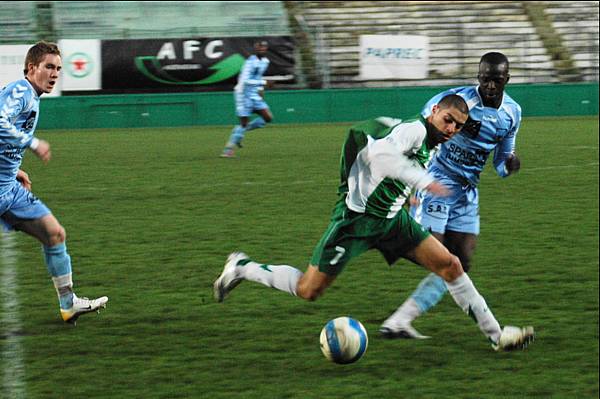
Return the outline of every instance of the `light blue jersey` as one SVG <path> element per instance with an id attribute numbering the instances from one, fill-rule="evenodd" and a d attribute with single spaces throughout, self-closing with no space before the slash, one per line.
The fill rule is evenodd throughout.
<path id="1" fill-rule="evenodd" d="M 493 162 L 497 174 L 502 177 L 509 176 L 505 166 L 506 157 L 514 151 L 516 136 L 521 122 L 521 107 L 505 93 L 501 105 L 498 109 L 484 106 L 476 85 L 451 89 L 437 95 L 426 104 L 422 112 L 425 116 L 430 115 L 432 107 L 448 94 L 457 94 L 464 98 L 469 108 L 469 118 L 477 128 L 470 129 L 465 128 L 451 139 L 441 145 L 439 150 L 432 160 L 428 169 L 438 181 L 451 189 L 451 195 L 447 197 L 438 197 L 423 191 L 418 192 L 419 205 L 411 208 L 411 215 L 424 227 L 436 233 L 444 234 L 447 230 L 477 235 L 480 231 L 479 204 L 479 195 L 477 187 L 481 173 L 490 154 L 494 152 Z"/>
<path id="2" fill-rule="evenodd" d="M 481 122 L 480 131 L 471 136 L 464 130 L 442 145 L 439 152 L 430 165 L 430 171 L 438 171 L 461 182 L 475 186 L 479 183 L 480 175 L 491 152 L 494 151 L 493 165 L 499 176 L 504 177 L 509 176 L 505 166 L 505 161 L 508 155 L 514 152 L 515 141 L 521 120 L 521 108 L 512 98 L 505 93 L 501 105 L 498 109 L 484 106 L 478 92 L 478 86 L 471 86 L 450 89 L 433 97 L 424 107 L 422 113 L 426 118 L 431 112 L 431 108 L 440 101 L 440 99 L 449 94 L 457 94 L 464 98 L 469 108 L 470 119 Z"/>
<path id="3" fill-rule="evenodd" d="M 448 94 L 458 94 L 465 100 L 469 108 L 469 121 L 462 131 L 441 146 L 439 151 L 431 162 L 428 170 L 438 182 L 450 189 L 451 195 L 444 197 L 438 197 L 424 191 L 417 193 L 419 201 L 417 206 L 411 208 L 411 214 L 424 228 L 443 235 L 450 231 L 465 234 L 479 235 L 480 229 L 479 200 L 478 185 L 481 173 L 490 154 L 494 152 L 493 163 L 497 174 L 503 178 L 509 175 L 505 163 L 508 155 L 514 152 L 516 136 L 521 122 L 521 107 L 505 93 L 498 109 L 484 106 L 476 86 L 455 88 L 439 94 L 431 99 L 425 106 L 422 113 L 429 115 L 434 104 L 438 103 L 440 99 Z M 441 300 L 447 290 L 447 286 L 443 279 L 431 272 L 410 296 L 421 314 L 427 311 Z"/>
<path id="4" fill-rule="evenodd" d="M 16 182 L 17 173 L 20 167 L 25 150 L 34 142 L 34 132 L 38 121 L 39 111 L 39 97 L 32 85 L 25 79 L 22 79 L 9 84 L 0 93 L 0 195 L 7 193 Z"/>
<path id="5" fill-rule="evenodd" d="M 260 92 L 266 83 L 262 78 L 270 63 L 269 59 L 265 57 L 260 58 L 256 55 L 251 55 L 244 64 L 238 78 L 238 82 L 234 89 L 235 96 L 236 114 L 240 117 L 246 117 L 252 114 L 254 111 L 268 108 L 262 97 Z"/>

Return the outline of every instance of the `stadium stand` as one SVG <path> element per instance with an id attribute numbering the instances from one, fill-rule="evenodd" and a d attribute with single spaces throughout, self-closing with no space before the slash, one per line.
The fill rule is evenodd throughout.
<path id="1" fill-rule="evenodd" d="M 495 50 L 504 52 L 511 60 L 512 83 L 560 82 L 560 78 L 551 56 L 526 13 L 521 2 L 476 2 L 456 1 L 452 2 L 410 1 L 365 2 L 361 1 L 339 2 L 332 1 L 316 2 L 305 1 L 301 2 L 287 2 L 288 7 L 302 26 L 309 31 L 314 43 L 323 43 L 323 48 L 316 47 L 316 59 L 320 60 L 321 75 L 326 75 L 330 87 L 364 87 L 410 85 L 453 85 L 471 81 L 476 74 L 478 62 L 482 53 Z M 359 37 L 364 34 L 404 34 L 428 36 L 430 40 L 429 67 L 429 78 L 425 81 L 362 81 L 359 76 Z M 596 1 L 595 16 L 592 9 L 590 20 L 595 19 L 597 33 L 598 10 Z"/>
<path id="2" fill-rule="evenodd" d="M 512 83 L 552 83 L 564 81 L 598 81 L 598 1 L 538 1 L 534 2 L 500 1 L 479 2 L 463 1 L 286 1 L 205 1 L 201 2 L 131 1 L 43 1 L 39 2 L 4 2 L 0 8 L 0 44 L 28 44 L 40 39 L 130 39 L 235 36 L 295 35 L 297 46 L 297 88 L 344 87 L 373 87 L 427 85 L 456 85 L 474 81 L 479 59 L 484 52 L 498 50 L 510 56 Z M 404 34 L 429 36 L 430 45 L 428 80 L 407 80 L 365 81 L 359 77 L 359 39 L 362 34 Z M 544 18 L 535 18 L 541 8 Z"/>
<path id="3" fill-rule="evenodd" d="M 3 3 L 0 9 L 0 43 L 7 44 L 24 44 L 34 42 L 37 37 L 36 18 L 37 15 L 35 2 L 27 1 L 17 2 Z"/>
<path id="4" fill-rule="evenodd" d="M 554 28 L 561 38 L 563 45 L 570 51 L 576 68 L 578 68 L 581 79 L 585 81 L 599 81 L 599 1 L 594 1 L 566 2 L 562 1 L 558 2 L 545 2 L 545 13 L 550 16 Z"/>
<path id="5" fill-rule="evenodd" d="M 134 38 L 138 39 L 164 37 L 171 38 L 190 36 L 243 36 L 282 35 L 289 34 L 289 30 L 286 10 L 281 2 L 235 1 L 179 2 L 151 1 L 54 1 L 54 26 L 57 36 L 64 39 L 75 38 L 90 38 L 119 39 Z"/>

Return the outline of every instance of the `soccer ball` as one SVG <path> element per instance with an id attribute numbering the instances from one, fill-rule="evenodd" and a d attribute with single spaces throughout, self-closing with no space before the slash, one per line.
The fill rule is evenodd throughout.
<path id="1" fill-rule="evenodd" d="M 350 317 L 338 317 L 328 322 L 321 331 L 320 338 L 320 347 L 325 357 L 329 360 L 339 364 L 347 364 L 355 362 L 361 358 L 366 351 L 368 343 L 368 337 L 365 329 L 360 322 Z"/>

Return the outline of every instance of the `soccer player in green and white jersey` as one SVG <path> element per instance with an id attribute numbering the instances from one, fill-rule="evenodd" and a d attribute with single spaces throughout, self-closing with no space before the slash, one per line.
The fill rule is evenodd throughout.
<path id="1" fill-rule="evenodd" d="M 451 295 L 464 312 L 473 317 L 481 330 L 491 342 L 494 349 L 508 350 L 525 347 L 534 337 L 533 327 L 501 327 L 468 276 L 463 270 L 459 259 L 453 255 L 432 235 L 415 221 L 402 206 L 413 189 L 427 190 L 433 194 L 443 196 L 450 194 L 447 188 L 435 180 L 426 170 L 426 164 L 437 145 L 448 140 L 460 130 L 468 118 L 468 106 L 461 96 L 452 94 L 442 98 L 433 108 L 430 116 L 388 126 L 380 120 L 364 122 L 351 127 L 342 152 L 340 197 L 332 213 L 331 222 L 314 250 L 311 262 L 305 274 L 289 265 L 272 265 L 253 262 L 244 252 L 236 252 L 229 255 L 222 273 L 214 284 L 214 294 L 217 301 L 222 302 L 232 289 L 244 280 L 254 281 L 311 301 L 316 300 L 335 279 L 351 259 L 370 249 L 378 249 L 390 265 L 402 257 L 414 261 L 440 276 L 445 282 Z"/>

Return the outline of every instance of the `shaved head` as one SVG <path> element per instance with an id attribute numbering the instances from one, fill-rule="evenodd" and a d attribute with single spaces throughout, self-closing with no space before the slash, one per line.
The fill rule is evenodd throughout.
<path id="1" fill-rule="evenodd" d="M 479 83 L 479 93 L 485 106 L 490 107 L 497 108 L 501 105 L 504 93 L 504 88 L 510 79 L 509 68 L 509 62 L 507 58 L 504 54 L 497 52 L 489 52 L 482 56 L 479 65 L 478 79 Z"/>
<path id="2" fill-rule="evenodd" d="M 503 54 L 498 52 L 490 52 L 483 55 L 480 61 L 480 66 L 483 62 L 484 63 L 491 65 L 506 65 L 506 69 L 508 70 L 509 64 L 508 58 Z"/>

